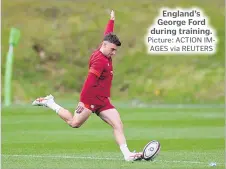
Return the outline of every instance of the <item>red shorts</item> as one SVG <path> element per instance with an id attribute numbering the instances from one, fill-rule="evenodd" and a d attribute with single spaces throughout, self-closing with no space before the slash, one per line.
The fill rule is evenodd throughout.
<path id="1" fill-rule="evenodd" d="M 115 108 L 110 102 L 109 98 L 107 97 L 100 96 L 96 96 L 96 97 L 89 98 L 87 97 L 82 97 L 80 98 L 80 102 L 82 102 L 85 106 L 87 108 L 98 115 L 101 112 L 105 110 L 106 110 L 110 109 Z"/>

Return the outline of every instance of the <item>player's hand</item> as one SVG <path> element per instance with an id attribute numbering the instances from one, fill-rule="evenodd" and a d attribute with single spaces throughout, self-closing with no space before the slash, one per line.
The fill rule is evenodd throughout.
<path id="1" fill-rule="evenodd" d="M 110 18 L 111 20 L 115 20 L 115 13 L 113 9 L 110 14 Z"/>

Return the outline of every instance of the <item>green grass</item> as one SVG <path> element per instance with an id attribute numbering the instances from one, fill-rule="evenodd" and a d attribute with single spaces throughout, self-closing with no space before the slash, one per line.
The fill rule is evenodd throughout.
<path id="1" fill-rule="evenodd" d="M 112 93 L 112 97 L 127 100 L 137 98 L 141 100 L 157 103 L 224 103 L 224 50 L 225 46 L 224 41 L 225 37 L 224 10 L 225 5 L 223 0 L 198 0 L 179 0 L 162 1 L 152 0 L 127 1 L 117 0 L 112 1 L 100 0 L 96 4 L 94 0 L 79 1 L 77 0 L 61 0 L 56 1 L 28 0 L 13 1 L 3 0 L 2 3 L 2 64 L 2 79 L 4 83 L 5 62 L 5 58 L 8 48 L 8 39 L 10 27 L 15 26 L 21 30 L 22 37 L 18 46 L 15 50 L 15 56 L 13 78 L 13 98 L 14 102 L 26 102 L 40 95 L 45 95 L 49 93 L 65 98 L 72 94 L 74 98 L 78 96 L 87 73 L 88 60 L 92 50 L 97 47 L 102 38 L 104 28 L 109 17 L 107 11 L 111 8 L 116 10 L 116 20 L 115 31 L 120 38 L 123 44 L 114 60 L 114 77 Z M 165 55 L 161 56 L 151 55 L 147 55 L 144 40 L 148 27 L 153 24 L 154 19 L 159 13 L 159 9 L 163 7 L 175 7 L 188 8 L 193 6 L 201 8 L 208 17 L 210 25 L 217 31 L 217 37 L 219 41 L 217 48 L 217 53 L 213 55 L 194 55 L 190 56 L 176 55 Z M 38 55 L 31 47 L 35 44 L 40 44 L 44 49 L 48 57 L 45 61 L 41 61 Z M 158 90 L 160 91 L 160 96 L 154 93 Z M 129 87 L 123 91 L 121 89 L 125 86 Z M 55 59 L 50 59 L 54 56 L 58 57 Z"/>
<path id="2" fill-rule="evenodd" d="M 220 107 L 207 108 L 191 107 L 175 107 L 143 108 L 123 107 L 119 106 L 119 110 L 123 121 L 129 149 L 134 150 L 141 151 L 145 144 L 149 141 L 154 139 L 160 141 L 162 147 L 159 155 L 154 162 L 141 161 L 132 163 L 124 162 L 120 151 L 114 140 L 111 128 L 93 114 L 87 122 L 80 129 L 73 129 L 68 126 L 52 111 L 45 108 L 35 108 L 28 106 L 17 106 L 9 108 L 2 108 L 2 169 L 16 168 L 20 169 L 25 168 L 29 169 L 36 168 L 91 168 L 95 169 L 104 168 L 119 168 L 123 169 L 136 168 L 144 169 L 145 168 L 161 169 L 170 168 L 209 168 L 209 162 L 217 162 L 216 168 L 224 168 L 224 149 L 224 127 L 225 123 L 224 116 L 224 109 Z M 72 112 L 74 107 L 69 106 Z"/>

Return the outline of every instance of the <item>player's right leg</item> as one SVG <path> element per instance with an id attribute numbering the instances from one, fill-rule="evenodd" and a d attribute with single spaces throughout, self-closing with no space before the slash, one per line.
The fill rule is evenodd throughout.
<path id="1" fill-rule="evenodd" d="M 126 161 L 132 161 L 141 160 L 142 158 L 142 153 L 140 152 L 130 152 L 130 151 L 127 146 L 126 140 L 123 129 L 123 125 L 118 111 L 114 108 L 109 108 L 111 109 L 107 109 L 100 112 L 99 115 L 100 118 L 111 126 L 112 126 L 114 135 L 117 143 L 119 145 L 122 152 Z M 109 106 L 111 106 L 110 103 Z"/>
<path id="2" fill-rule="evenodd" d="M 45 97 L 37 98 L 32 104 L 32 105 L 37 106 L 44 106 L 49 108 L 55 111 L 68 125 L 74 128 L 79 128 L 89 117 L 92 113 L 92 111 L 86 108 L 83 103 L 79 102 L 79 103 L 75 111 L 74 115 L 72 115 L 72 113 L 55 103 L 54 98 L 52 95 L 49 95 Z"/>

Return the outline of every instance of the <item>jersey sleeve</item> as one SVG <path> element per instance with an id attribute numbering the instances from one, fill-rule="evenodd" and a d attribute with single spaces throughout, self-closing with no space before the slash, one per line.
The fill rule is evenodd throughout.
<path id="1" fill-rule="evenodd" d="M 104 35 L 104 36 L 108 34 L 113 32 L 114 30 L 114 20 L 109 20 L 105 28 Z M 102 44 L 102 41 L 101 43 L 98 47 L 97 49 L 101 49 L 100 48 Z"/>
<path id="2" fill-rule="evenodd" d="M 114 30 L 114 20 L 109 20 L 106 26 L 104 33 L 104 35 L 106 35 L 113 32 Z"/>
<path id="3" fill-rule="evenodd" d="M 91 63 L 91 65 L 89 69 L 89 73 L 93 73 L 94 74 L 98 77 L 100 77 L 104 69 L 104 61 L 99 58 L 100 59 L 97 59 Z"/>

